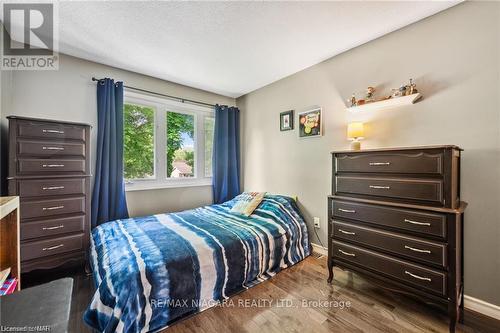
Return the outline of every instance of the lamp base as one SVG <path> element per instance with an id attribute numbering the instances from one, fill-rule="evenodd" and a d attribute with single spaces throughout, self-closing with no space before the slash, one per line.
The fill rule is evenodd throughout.
<path id="1" fill-rule="evenodd" d="M 360 141 L 355 140 L 351 142 L 350 146 L 351 150 L 359 151 L 361 149 L 361 145 Z"/>

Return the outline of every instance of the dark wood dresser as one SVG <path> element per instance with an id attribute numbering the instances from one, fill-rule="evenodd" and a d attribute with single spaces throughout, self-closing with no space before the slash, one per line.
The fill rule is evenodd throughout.
<path id="1" fill-rule="evenodd" d="M 16 195 L 20 197 L 20 207 L 21 269 L 23 273 L 36 269 L 49 269 L 71 261 L 85 261 L 89 240 L 90 214 L 90 126 L 85 124 L 9 116 L 9 174 L 8 181 L 9 195 Z"/>
<path id="2" fill-rule="evenodd" d="M 333 265 L 363 274 L 394 289 L 413 295 L 427 302 L 446 307 L 450 318 L 450 331 L 455 331 L 456 321 L 463 319 L 463 214 L 466 204 L 460 201 L 460 148 L 455 146 L 431 146 L 427 147 L 396 148 L 353 151 L 332 152 L 332 195 L 328 197 L 329 241 L 328 251 L 329 283 L 333 278 Z"/>

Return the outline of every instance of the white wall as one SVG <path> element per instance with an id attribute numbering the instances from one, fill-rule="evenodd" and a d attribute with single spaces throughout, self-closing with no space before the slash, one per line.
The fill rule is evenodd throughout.
<path id="1" fill-rule="evenodd" d="M 6 116 L 12 115 L 54 119 L 88 123 L 93 126 L 91 145 L 92 156 L 95 156 L 95 144 L 97 129 L 96 82 L 91 81 L 92 75 L 99 78 L 108 77 L 124 81 L 126 85 L 215 104 L 235 105 L 234 99 L 138 74 L 68 56 L 60 55 L 59 71 L 21 71 L 3 72 L 1 81 L 2 101 L 1 117 L 2 135 L 7 132 L 7 125 Z M 212 203 L 211 186 L 181 188 L 127 192 L 127 200 L 130 216 L 138 216 L 156 213 L 182 210 Z M 6 150 L 2 148 L 2 163 L 7 159 Z M 96 166 L 92 157 L 92 169 Z M 2 182 L 6 179 L 2 173 Z"/>
<path id="2" fill-rule="evenodd" d="M 499 77 L 500 3 L 468 2 L 344 53 L 237 99 L 237 105 L 242 109 L 242 144 L 244 189 L 297 195 L 312 233 L 312 216 L 319 216 L 322 224 L 319 234 L 324 245 L 327 241 L 327 196 L 331 191 L 331 150 L 349 148 L 346 138 L 346 124 L 353 119 L 366 122 L 366 138 L 362 143 L 363 147 L 383 147 L 440 144 L 456 144 L 465 149 L 462 160 L 462 199 L 469 203 L 465 218 L 465 288 L 466 294 L 500 305 L 500 208 L 500 118 Z M 390 89 L 403 83 L 413 77 L 424 96 L 423 100 L 411 106 L 365 114 L 352 115 L 345 112 L 346 100 L 355 91 L 359 98 L 367 86 L 372 85 L 388 94 Z M 297 131 L 279 132 L 279 113 L 291 109 L 301 111 L 315 105 L 323 106 L 324 136 L 320 138 L 299 139 Z M 312 241 L 318 244 L 318 239 L 311 234 Z"/>

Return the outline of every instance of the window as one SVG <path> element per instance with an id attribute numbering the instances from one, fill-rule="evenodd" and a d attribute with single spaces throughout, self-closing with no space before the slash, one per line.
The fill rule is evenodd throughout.
<path id="1" fill-rule="evenodd" d="M 154 178 L 154 121 L 155 113 L 154 108 L 132 104 L 124 104 L 124 175 L 125 179 L 149 179 Z"/>
<path id="2" fill-rule="evenodd" d="M 124 118 L 124 174 L 127 191 L 157 188 L 207 185 L 211 185 L 212 167 L 212 150 L 214 130 L 214 112 L 212 108 L 191 105 L 128 91 L 125 93 Z"/>

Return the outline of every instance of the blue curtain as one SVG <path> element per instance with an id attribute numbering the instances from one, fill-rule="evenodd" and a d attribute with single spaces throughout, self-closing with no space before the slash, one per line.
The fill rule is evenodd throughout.
<path id="1" fill-rule="evenodd" d="M 123 82 L 115 82 L 112 79 L 106 78 L 98 81 L 97 86 L 97 108 L 98 116 L 95 181 L 93 190 L 91 215 L 92 227 L 110 221 L 128 217 L 128 212 L 126 203 L 123 173 Z"/>
<path id="2" fill-rule="evenodd" d="M 214 203 L 222 203 L 231 199 L 240 193 L 240 182 L 239 178 L 240 170 L 240 150 L 239 146 L 240 142 L 239 133 L 240 135 L 239 113 L 239 109 L 235 107 L 221 106 L 215 105 L 215 125 L 213 155 L 213 164 L 212 162 L 213 171 L 212 182 Z"/>

